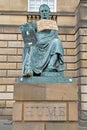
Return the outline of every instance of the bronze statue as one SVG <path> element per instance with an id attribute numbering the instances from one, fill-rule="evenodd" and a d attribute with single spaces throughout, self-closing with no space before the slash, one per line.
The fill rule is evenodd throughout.
<path id="1" fill-rule="evenodd" d="M 35 22 L 31 22 L 33 23 L 27 23 L 20 26 L 20 27 L 22 34 L 24 42 L 23 54 L 23 58 L 22 71 L 23 76 L 28 76 L 28 77 L 36 75 L 40 75 L 44 72 L 48 72 L 47 73 L 51 72 L 55 72 L 59 73 L 64 71 L 64 64 L 63 55 L 64 53 L 60 39 L 58 37 L 58 31 L 52 29 L 48 29 L 38 32 L 37 29 L 37 23 Z M 50 12 L 50 8 L 45 4 L 44 4 L 40 6 L 39 10 L 41 18 L 41 19 L 45 19 L 48 20 L 49 18 Z"/>

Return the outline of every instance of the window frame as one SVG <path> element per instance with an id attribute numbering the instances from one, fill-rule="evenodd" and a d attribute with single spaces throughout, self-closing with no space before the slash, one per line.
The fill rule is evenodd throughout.
<path id="1" fill-rule="evenodd" d="M 54 0 L 54 11 L 50 11 L 53 12 L 57 12 L 57 7 L 56 9 L 57 5 L 56 7 L 57 1 L 58 0 Z M 30 5 L 29 7 L 30 0 L 28 0 L 28 12 L 39 12 L 37 11 L 30 11 Z M 41 4 L 43 1 L 44 0 L 41 0 Z M 51 0 L 48 0 L 48 4 L 49 2 Z M 49 4 L 48 5 L 49 7 Z M 35 5 L 35 7 L 36 7 L 36 6 Z"/>

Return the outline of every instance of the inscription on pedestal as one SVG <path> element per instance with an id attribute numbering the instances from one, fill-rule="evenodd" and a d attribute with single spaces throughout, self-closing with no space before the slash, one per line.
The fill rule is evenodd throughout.
<path id="1" fill-rule="evenodd" d="M 60 121 L 58 120 L 62 121 L 67 119 L 66 114 L 67 116 L 66 109 L 67 111 L 66 104 L 67 103 L 49 103 L 45 102 L 47 103 L 24 103 L 24 120 L 27 121 Z"/>

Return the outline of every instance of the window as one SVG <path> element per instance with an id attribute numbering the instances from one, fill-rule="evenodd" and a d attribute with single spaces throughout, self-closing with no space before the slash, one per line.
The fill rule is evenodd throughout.
<path id="1" fill-rule="evenodd" d="M 51 11 L 52 12 L 56 12 L 56 0 L 28 0 L 28 11 L 33 12 L 39 12 L 39 8 L 41 4 L 46 4 L 50 7 Z"/>

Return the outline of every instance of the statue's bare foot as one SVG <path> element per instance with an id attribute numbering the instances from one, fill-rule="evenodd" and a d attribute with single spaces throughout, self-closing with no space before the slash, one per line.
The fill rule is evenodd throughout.
<path id="1" fill-rule="evenodd" d="M 32 77 L 33 76 L 33 72 L 31 68 L 28 66 L 27 68 L 26 66 L 25 72 L 23 76 L 26 77 Z"/>
<path id="2" fill-rule="evenodd" d="M 33 76 L 29 73 L 27 73 L 23 76 L 26 77 L 30 77 Z"/>
<path id="3" fill-rule="evenodd" d="M 28 72 L 24 74 L 23 77 L 32 77 L 33 75 L 34 74 Z"/>

